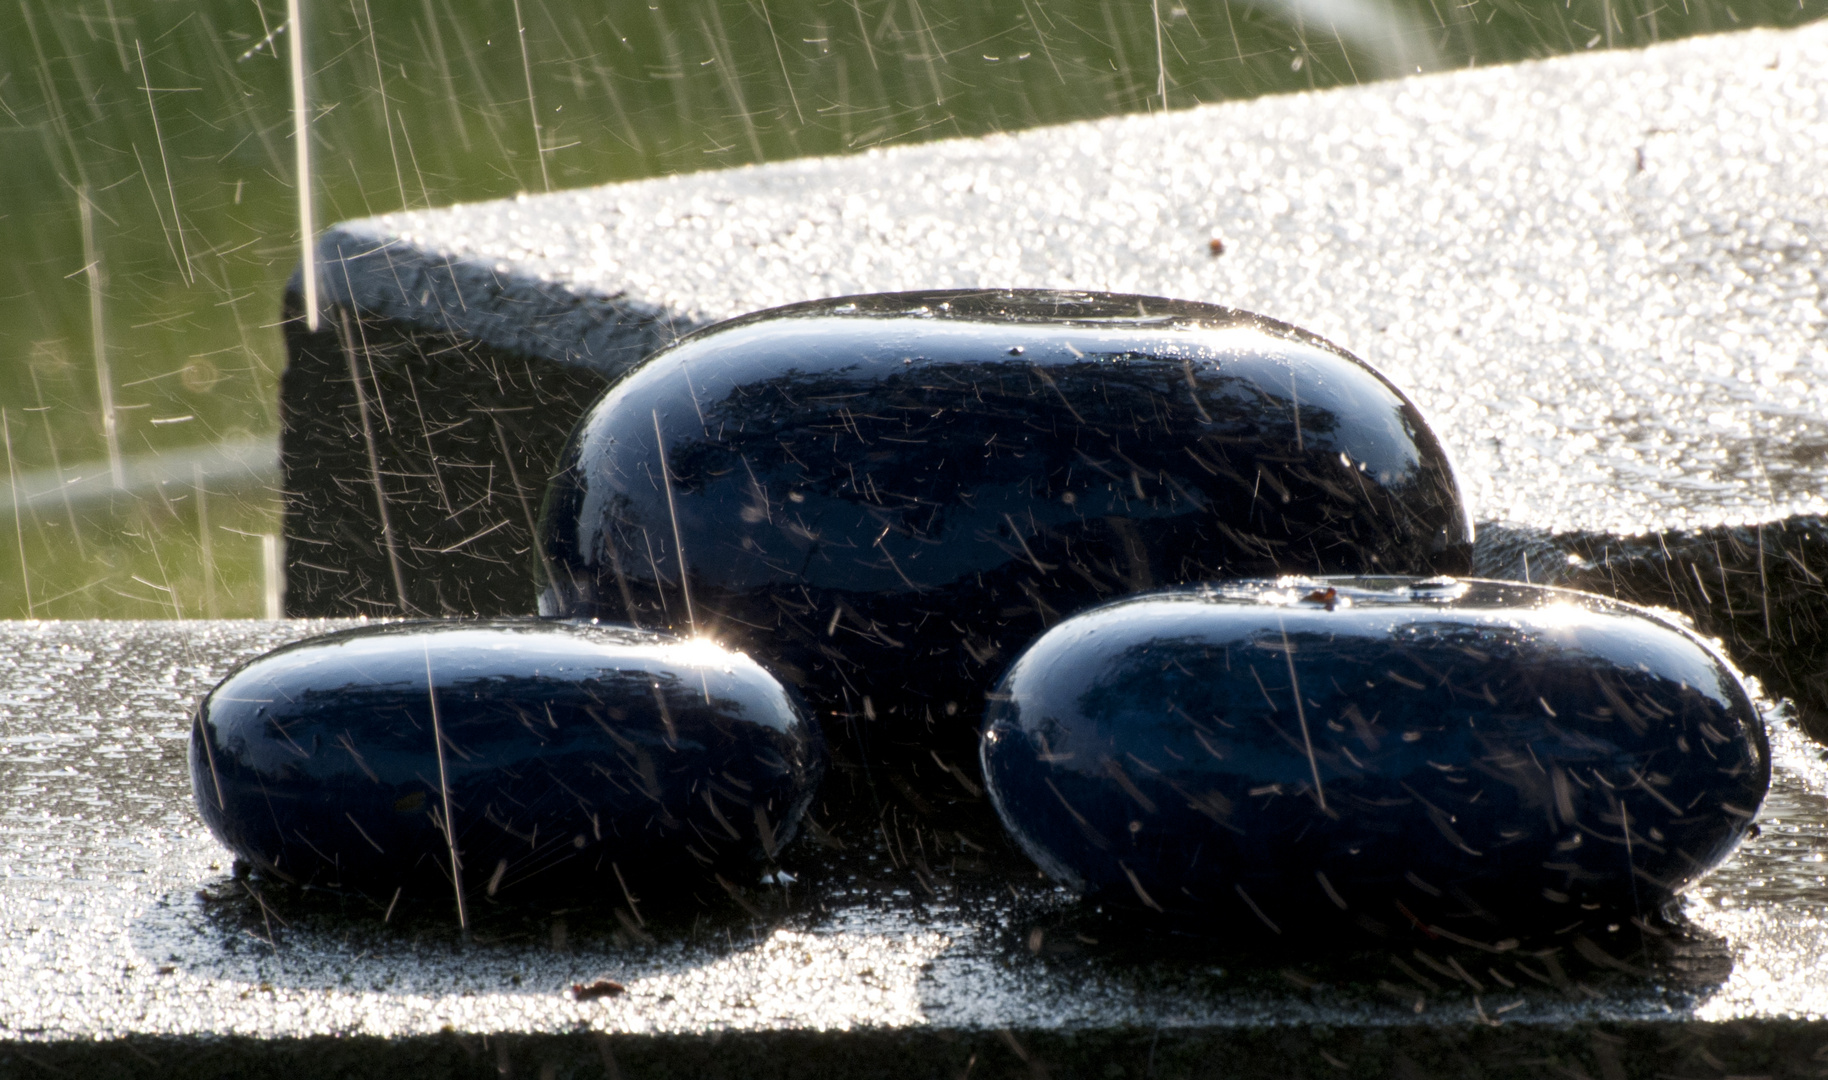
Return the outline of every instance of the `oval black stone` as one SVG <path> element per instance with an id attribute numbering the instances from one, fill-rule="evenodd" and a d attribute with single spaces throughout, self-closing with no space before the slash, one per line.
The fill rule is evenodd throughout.
<path id="1" fill-rule="evenodd" d="M 1048 631 L 1010 668 L 987 712 L 982 757 L 991 797 L 1011 834 L 1050 876 L 1102 901 L 1200 919 L 1238 919 L 1295 934 L 1341 915 L 1377 926 L 1445 925 L 1486 942 L 1528 929 L 1576 923 L 1595 912 L 1652 912 L 1725 856 L 1747 830 L 1764 796 L 1771 771 L 1764 728 L 1735 672 L 1697 636 L 1636 608 L 1582 593 L 1510 583 L 1359 581 L 1252 583 L 1144 595 L 1087 612 Z"/>
<path id="2" fill-rule="evenodd" d="M 982 695 L 1015 653 L 1053 622 L 1091 604 L 1140 590 L 1221 577 L 1289 572 L 1464 572 L 1471 531 L 1448 459 L 1414 407 L 1386 380 L 1338 347 L 1277 321 L 1210 305 L 1130 296 L 1018 291 L 859 296 L 779 308 L 703 330 L 655 356 L 608 392 L 574 432 L 543 506 L 544 614 L 609 618 L 680 631 L 690 626 L 755 654 L 802 688 L 819 712 L 840 763 L 869 761 L 872 782 L 931 799 L 970 793 Z"/>
<path id="3" fill-rule="evenodd" d="M 638 896 L 663 892 L 765 859 L 792 838 L 823 768 L 823 744 L 793 695 L 752 659 L 714 645 L 621 628 L 529 621 L 399 623 L 336 633 L 275 650 L 237 669 L 202 700 L 193 726 L 189 754 L 194 795 L 203 819 L 219 840 L 256 867 L 290 881 L 390 894 L 395 887 L 451 888 L 452 852 L 443 824 L 448 813 L 464 891 L 529 895 L 594 890 L 621 902 L 624 884 Z"/>

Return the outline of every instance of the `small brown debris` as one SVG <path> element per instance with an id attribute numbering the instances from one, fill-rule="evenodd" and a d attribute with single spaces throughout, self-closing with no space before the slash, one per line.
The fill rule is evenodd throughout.
<path id="1" fill-rule="evenodd" d="M 1334 611 L 1338 597 L 1337 588 L 1330 587 L 1323 589 L 1316 589 L 1307 594 L 1303 599 L 1307 602 L 1323 604 L 1328 611 Z"/>
<path id="2" fill-rule="evenodd" d="M 1224 254 L 1226 250 L 1226 243 L 1223 237 L 1216 232 L 1209 237 L 1208 247 L 1210 256 L 1216 257 Z"/>
<path id="3" fill-rule="evenodd" d="M 599 979 L 589 984 L 573 984 L 572 993 L 576 1001 L 587 1001 L 605 997 L 613 997 L 626 992 L 626 987 L 619 983 L 608 979 Z"/>

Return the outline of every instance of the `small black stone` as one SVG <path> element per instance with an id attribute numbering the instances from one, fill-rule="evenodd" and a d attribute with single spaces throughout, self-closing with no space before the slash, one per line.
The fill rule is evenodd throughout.
<path id="1" fill-rule="evenodd" d="M 331 634 L 270 652 L 233 672 L 201 702 L 188 751 L 193 789 L 202 818 L 221 842 L 264 872 L 295 883 L 339 886 L 386 897 L 397 887 L 450 891 L 452 858 L 443 823 L 450 815 L 465 892 L 525 896 L 596 892 L 613 901 L 671 891 L 768 859 L 793 837 L 823 768 L 823 745 L 791 693 L 751 659 L 707 643 L 620 628 L 523 620 L 394 624 Z"/>
<path id="2" fill-rule="evenodd" d="M 853 792 L 901 793 L 918 809 L 974 798 L 977 726 L 984 692 L 1016 653 L 1054 622 L 1090 605 L 1140 590 L 1217 578 L 1283 573 L 1465 572 L 1471 532 L 1448 459 L 1414 407 L 1386 380 L 1346 352 L 1310 334 L 1260 316 L 1204 304 L 1111 294 L 1004 291 L 855 296 L 765 311 L 701 331 L 649 359 L 594 406 L 572 437 L 547 495 L 541 528 L 547 582 L 541 612 L 704 632 L 760 657 L 809 696 Z"/>
<path id="3" fill-rule="evenodd" d="M 1693 633 L 1625 604 L 1571 591 L 1491 581 L 1287 580 L 1155 593 L 1118 602 L 1064 621 L 1031 646 L 1004 677 L 987 713 L 981 755 L 992 799 L 1014 839 L 1054 878 L 1100 901 L 1223 926 L 1247 925 L 1298 937 L 1319 925 L 1355 921 L 1372 929 L 1429 925 L 1487 943 L 1608 913 L 1653 913 L 1727 854 L 1750 826 L 1769 784 L 1770 756 L 1762 723 L 1735 672 Z"/>

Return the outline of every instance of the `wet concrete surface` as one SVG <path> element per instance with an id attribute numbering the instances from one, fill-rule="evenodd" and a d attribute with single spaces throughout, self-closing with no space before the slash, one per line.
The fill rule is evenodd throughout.
<path id="1" fill-rule="evenodd" d="M 972 287 L 1076 288 L 1164 296 L 1245 308 L 1307 328 L 1364 357 L 1418 403 L 1464 471 L 1476 520 L 1510 520 L 1552 530 L 1635 532 L 1821 512 L 1828 469 L 1828 254 L 1828 25 L 1685 40 L 1637 52 L 1591 54 L 1016 133 L 711 172 L 342 222 L 322 238 L 327 333 L 346 309 L 415 333 L 448 332 L 496 351 L 614 377 L 656 345 L 699 325 L 771 306 L 849 293 Z"/>
<path id="2" fill-rule="evenodd" d="M 736 882 L 737 895 L 617 913 L 620 897 L 552 912 L 535 907 L 483 909 L 466 941 L 448 903 L 303 893 L 239 876 L 194 813 L 184 755 L 190 708 L 236 661 L 342 623 L 3 623 L 0 635 L 0 1072 L 34 1075 L 38 1068 L 359 1074 L 409 1068 L 558 1075 L 772 1074 L 957 1076 L 975 1055 L 982 1074 L 1144 1075 L 1152 1046 L 1161 1075 L 1330 1073 L 1325 1054 L 1368 1076 L 1400 1067 L 1540 1076 L 1550 1059 L 1585 1075 L 1709 1075 L 1806 1065 L 1828 1031 L 1811 1023 L 1828 1009 L 1828 763 L 1779 708 L 1769 709 L 1776 777 L 1755 838 L 1682 899 L 1682 919 L 1493 949 L 1416 934 L 1372 945 L 1254 951 L 1255 926 L 1215 927 L 1205 938 L 1171 934 L 1083 908 L 1008 852 L 974 851 L 900 816 L 834 850 L 808 837 L 782 855 L 791 880 Z M 579 1002 L 571 986 L 612 978 L 626 992 Z"/>

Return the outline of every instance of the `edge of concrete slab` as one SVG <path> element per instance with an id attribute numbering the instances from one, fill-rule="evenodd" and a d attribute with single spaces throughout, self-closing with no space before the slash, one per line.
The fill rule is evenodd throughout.
<path id="1" fill-rule="evenodd" d="M 1304 1025 L 1033 1031 L 958 1031 L 877 1029 L 628 1036 L 586 1031 L 558 1035 L 445 1033 L 401 1038 L 361 1035 L 286 1039 L 138 1037 L 95 1042 L 0 1042 L 0 1075 L 79 1075 L 96 1080 L 120 1077 L 249 1078 L 448 1076 L 507 1077 L 639 1077 L 643 1080 L 747 1078 L 935 1078 L 1019 1076 L 1116 1080 L 1127 1077 L 1448 1076 L 1469 1078 L 1547 1075 L 1606 1078 L 1703 1075 L 1819 1075 L 1828 1046 L 1828 1022 L 1789 1019 L 1721 1022 L 1657 1021 L 1594 1024 Z"/>
<path id="2" fill-rule="evenodd" d="M 689 318 L 620 294 L 604 296 L 518 273 L 504 266 L 438 257 L 381 237 L 362 222 L 345 222 L 327 229 L 317 244 L 321 284 L 320 309 L 343 307 L 374 317 L 398 321 L 429 332 L 470 339 L 505 352 L 581 367 L 612 380 L 660 347 L 701 324 Z M 303 320 L 302 267 L 287 280 L 283 318 L 293 323 Z"/>

